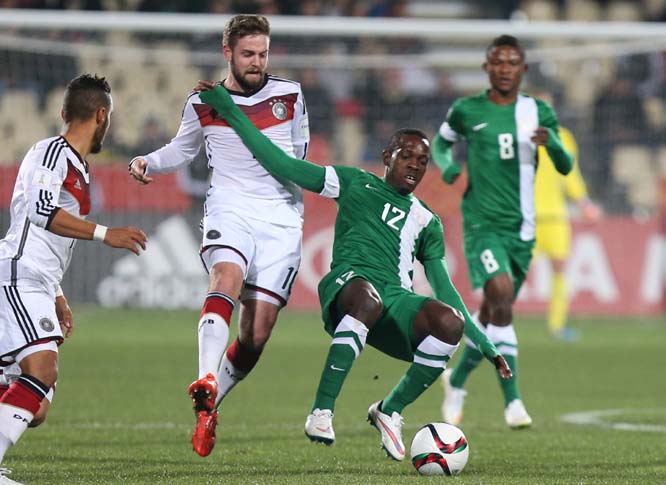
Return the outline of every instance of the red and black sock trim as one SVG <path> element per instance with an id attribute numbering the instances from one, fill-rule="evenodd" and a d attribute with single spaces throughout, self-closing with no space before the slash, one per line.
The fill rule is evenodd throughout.
<path id="1" fill-rule="evenodd" d="M 26 410 L 34 415 L 38 412 L 41 402 L 45 397 L 49 390 L 48 386 L 33 376 L 22 374 L 9 388 L 0 398 L 0 403 L 11 405 Z"/>
<path id="2" fill-rule="evenodd" d="M 255 366 L 259 359 L 263 349 L 259 350 L 251 349 L 241 343 L 237 337 L 232 344 L 228 348 L 226 352 L 227 358 L 235 368 L 248 374 Z"/>
<path id="3" fill-rule="evenodd" d="M 35 377 L 27 374 L 21 374 L 18 378 L 16 382 L 20 383 L 29 389 L 34 393 L 40 396 L 43 400 L 46 396 L 51 388 Z"/>
<path id="4" fill-rule="evenodd" d="M 202 316 L 207 313 L 214 313 L 220 316 L 229 324 L 235 304 L 235 300 L 228 295 L 220 292 L 212 292 L 207 294 L 200 316 Z"/>

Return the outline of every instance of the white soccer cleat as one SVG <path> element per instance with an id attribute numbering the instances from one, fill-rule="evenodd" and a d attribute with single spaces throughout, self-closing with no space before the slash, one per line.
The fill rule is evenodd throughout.
<path id="1" fill-rule="evenodd" d="M 14 481 L 6 476 L 11 473 L 11 471 L 5 468 L 0 468 L 0 484 L 6 484 L 23 485 L 22 483 Z"/>
<path id="2" fill-rule="evenodd" d="M 405 447 L 402 439 L 401 432 L 403 423 L 403 419 L 401 415 L 394 411 L 391 416 L 380 411 L 381 400 L 371 405 L 368 410 L 368 421 L 381 433 L 382 447 L 386 452 L 389 457 L 397 461 L 402 461 L 405 456 Z"/>
<path id="3" fill-rule="evenodd" d="M 332 411 L 327 409 L 321 410 L 317 408 L 313 410 L 313 412 L 307 416 L 305 426 L 305 434 L 311 441 L 323 443 L 327 445 L 333 444 L 335 440 L 335 434 L 332 425 L 332 421 L 333 415 Z"/>
<path id="4" fill-rule="evenodd" d="M 508 426 L 514 429 L 526 428 L 531 426 L 532 422 L 532 419 L 527 412 L 522 401 L 519 399 L 515 399 L 508 404 L 504 412 L 506 422 Z"/>
<path id="5" fill-rule="evenodd" d="M 446 369 L 443 373 L 441 378 L 444 388 L 444 398 L 442 406 L 442 413 L 444 421 L 453 425 L 457 425 L 461 422 L 463 414 L 463 409 L 465 397 L 467 393 L 464 389 L 453 387 L 450 382 L 450 379 L 453 369 Z"/>

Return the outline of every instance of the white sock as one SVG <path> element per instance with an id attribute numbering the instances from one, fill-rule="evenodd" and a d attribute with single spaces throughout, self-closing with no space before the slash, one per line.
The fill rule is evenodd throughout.
<path id="1" fill-rule="evenodd" d="M 331 344 L 332 345 L 349 345 L 355 353 L 355 358 L 358 358 L 365 345 L 369 330 L 364 323 L 348 314 L 343 316 L 335 330 Z M 351 332 L 356 335 L 356 339 L 349 336 L 342 336 L 343 333 L 348 333 Z"/>
<path id="2" fill-rule="evenodd" d="M 20 437 L 25 431 L 32 420 L 34 415 L 25 409 L 0 402 L 0 463 L 1 463 L 7 450 L 17 442 Z"/>
<path id="3" fill-rule="evenodd" d="M 441 367 L 442 369 L 446 368 L 447 363 L 454 354 L 458 348 L 460 344 L 452 345 L 442 341 L 431 335 L 429 335 L 419 344 L 414 355 L 413 362 L 419 364 L 431 367 Z"/>
<path id="4" fill-rule="evenodd" d="M 209 373 L 217 375 L 221 359 L 227 345 L 229 332 L 229 325 L 221 316 L 215 313 L 206 313 L 200 318 L 198 329 L 199 361 L 199 379 L 205 376 Z"/>
<path id="5" fill-rule="evenodd" d="M 5 454 L 8 449 L 14 444 L 10 439 L 6 437 L 1 433 L 0 434 L 0 465 L 2 462 Z"/>
<path id="6" fill-rule="evenodd" d="M 490 323 L 487 326 L 486 334 L 491 342 L 496 346 L 499 352 L 503 355 L 518 356 L 518 343 L 516 333 L 513 324 L 510 324 L 506 326 L 496 326 Z"/>
<path id="7" fill-rule="evenodd" d="M 219 370 L 217 374 L 218 386 L 218 394 L 216 400 L 216 406 L 220 403 L 223 398 L 228 394 L 235 385 L 246 377 L 248 373 L 238 369 L 233 365 L 227 357 L 226 352 L 225 352 L 222 358 Z"/>

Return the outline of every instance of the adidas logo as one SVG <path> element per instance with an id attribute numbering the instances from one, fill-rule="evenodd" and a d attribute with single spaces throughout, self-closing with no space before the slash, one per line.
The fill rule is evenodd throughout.
<path id="1" fill-rule="evenodd" d="M 113 308 L 117 307 L 136 306 L 144 308 L 183 308 L 200 309 L 203 295 L 207 294 L 208 278 L 199 257 L 200 244 L 184 217 L 174 216 L 158 224 L 153 234 L 149 234 L 147 249 L 140 257 L 130 254 L 124 255 L 113 263 L 111 274 L 100 281 L 96 293 L 101 306 Z"/>

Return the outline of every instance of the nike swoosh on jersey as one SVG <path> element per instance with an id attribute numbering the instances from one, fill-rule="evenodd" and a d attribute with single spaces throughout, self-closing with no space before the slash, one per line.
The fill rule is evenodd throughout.
<path id="1" fill-rule="evenodd" d="M 481 123 L 474 126 L 472 128 L 473 131 L 479 131 L 489 125 L 488 124 L 487 122 L 483 122 L 485 123 Z"/>
<path id="2" fill-rule="evenodd" d="M 365 186 L 365 188 L 370 189 L 375 189 L 377 188 L 373 186 L 368 183 L 366 183 Z"/>
<path id="3" fill-rule="evenodd" d="M 344 373 L 345 369 L 341 368 L 337 368 L 334 364 L 331 364 L 330 367 L 332 370 L 339 371 L 343 371 Z"/>

